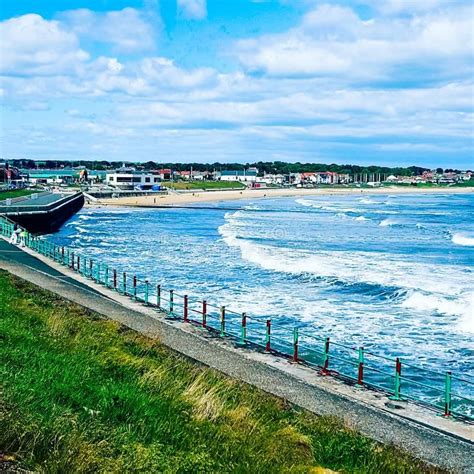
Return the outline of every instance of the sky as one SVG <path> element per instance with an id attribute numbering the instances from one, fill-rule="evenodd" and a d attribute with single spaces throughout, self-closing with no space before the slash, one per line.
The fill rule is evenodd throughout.
<path id="1" fill-rule="evenodd" d="M 370 165 L 474 168 L 474 5 L 468 0 L 82 0 L 2 0 L 0 7 L 0 158 L 180 162 L 222 162 L 289 161 Z"/>

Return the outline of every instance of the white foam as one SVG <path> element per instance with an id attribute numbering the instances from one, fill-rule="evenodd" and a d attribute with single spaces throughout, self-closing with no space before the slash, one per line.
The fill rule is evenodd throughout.
<path id="1" fill-rule="evenodd" d="M 359 216 L 357 217 L 353 220 L 358 221 L 365 221 L 369 219 L 363 216 Z"/>
<path id="2" fill-rule="evenodd" d="M 230 217 L 225 224 L 219 227 L 219 231 L 227 245 L 238 248 L 243 259 L 264 269 L 279 272 L 291 274 L 308 274 L 324 278 L 335 279 L 349 283 L 366 283 L 411 290 L 419 290 L 437 295 L 454 297 L 466 289 L 466 282 L 471 280 L 472 274 L 467 268 L 455 266 L 419 263 L 414 260 L 401 260 L 397 255 L 379 252 L 375 253 L 361 251 L 348 253 L 341 251 L 322 251 L 314 252 L 299 249 L 276 247 L 269 245 L 257 244 L 250 240 L 239 236 L 239 232 L 246 229 L 241 227 L 237 219 Z"/>
<path id="3" fill-rule="evenodd" d="M 469 236 L 464 233 L 456 233 L 452 235 L 452 239 L 451 239 L 454 244 L 462 246 L 474 246 L 474 237 Z"/>
<path id="4" fill-rule="evenodd" d="M 361 198 L 360 197 L 359 202 L 363 204 L 378 205 L 382 204 L 381 202 L 372 200 L 373 199 L 365 198 Z"/>
<path id="5" fill-rule="evenodd" d="M 398 225 L 400 224 L 400 222 L 394 219 L 390 218 L 386 218 L 379 223 L 379 226 L 385 227 L 389 226 Z"/>
<path id="6" fill-rule="evenodd" d="M 322 206 L 316 202 L 311 200 L 305 199 L 296 199 L 295 202 L 306 207 L 321 208 Z"/>
<path id="7" fill-rule="evenodd" d="M 408 293 L 406 298 L 401 304 L 402 307 L 412 309 L 418 311 L 427 311 L 450 316 L 460 316 L 458 323 L 458 328 L 463 332 L 474 333 L 474 313 L 473 292 L 470 296 L 460 295 L 456 297 L 439 296 L 412 290 Z"/>

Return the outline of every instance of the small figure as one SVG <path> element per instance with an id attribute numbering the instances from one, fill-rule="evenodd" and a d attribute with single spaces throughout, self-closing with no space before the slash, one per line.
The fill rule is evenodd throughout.
<path id="1" fill-rule="evenodd" d="M 17 223 L 15 224 L 13 233 L 12 234 L 10 238 L 9 243 L 15 245 L 18 243 L 18 239 L 21 232 L 21 230 Z"/>

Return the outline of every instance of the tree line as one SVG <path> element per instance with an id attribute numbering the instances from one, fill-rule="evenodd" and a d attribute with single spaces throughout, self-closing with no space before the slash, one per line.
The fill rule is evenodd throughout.
<path id="1" fill-rule="evenodd" d="M 280 161 L 268 162 L 260 161 L 252 163 L 221 163 L 217 162 L 211 163 L 160 163 L 152 161 L 145 162 L 125 162 L 125 166 L 132 166 L 138 169 L 148 170 L 168 168 L 174 171 L 189 171 L 192 167 L 192 171 L 207 172 L 233 170 L 243 170 L 252 167 L 257 167 L 261 176 L 265 173 L 282 174 L 309 172 L 323 172 L 327 171 L 350 175 L 359 174 L 374 174 L 404 176 L 419 176 L 425 171 L 429 171 L 429 168 L 414 166 L 407 167 L 365 166 L 346 164 L 303 163 L 297 162 L 292 163 Z M 121 166 L 122 162 L 79 160 L 75 161 L 57 160 L 36 161 L 29 159 L 8 160 L 9 165 L 26 169 L 52 169 L 84 166 L 90 170 L 103 170 L 114 169 Z M 459 170 L 437 168 L 437 173 L 448 172 L 459 172 Z"/>

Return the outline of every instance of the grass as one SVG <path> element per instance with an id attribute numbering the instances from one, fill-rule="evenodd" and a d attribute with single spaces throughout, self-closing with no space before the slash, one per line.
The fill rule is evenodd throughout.
<path id="1" fill-rule="evenodd" d="M 343 472 L 364 473 L 406 473 L 439 472 L 393 447 L 380 445 L 358 434 L 336 419 L 311 415 L 261 391 L 197 364 L 169 350 L 159 343 L 19 279 L 0 270 L 0 378 L 2 385 L 0 396 L 0 458 L 14 459 L 18 467 L 41 472 L 93 473 L 98 472 L 297 472 L 325 473 L 327 469 Z"/>
<path id="2" fill-rule="evenodd" d="M 8 199 L 13 198 L 25 196 L 27 196 L 40 191 L 33 189 L 18 189 L 16 190 L 0 191 L 0 200 Z"/>
<path id="3" fill-rule="evenodd" d="M 170 181 L 161 183 L 165 186 L 170 187 L 177 190 L 198 190 L 221 189 L 244 189 L 247 187 L 245 185 L 239 182 L 215 181 L 199 181 L 185 182 L 187 181 L 169 182 Z"/>

